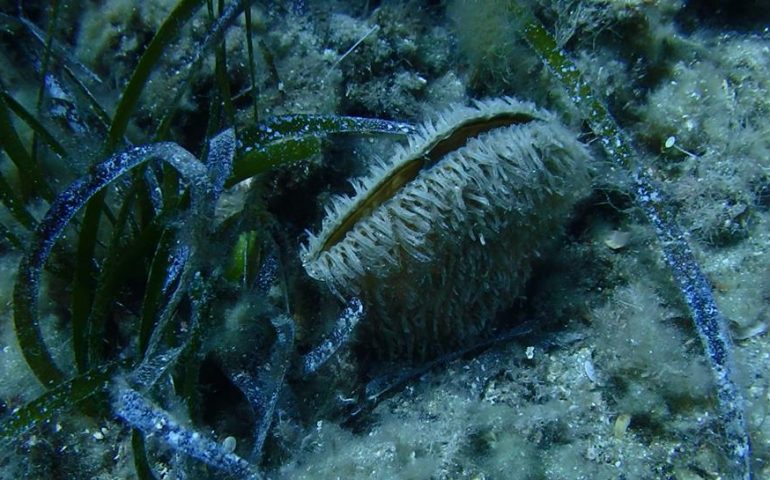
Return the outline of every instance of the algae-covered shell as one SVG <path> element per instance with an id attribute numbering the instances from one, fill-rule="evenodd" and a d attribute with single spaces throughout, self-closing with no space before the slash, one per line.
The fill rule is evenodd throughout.
<path id="1" fill-rule="evenodd" d="M 573 133 L 558 124 L 552 115 L 529 104 L 508 98 L 475 102 L 473 106 L 455 106 L 423 125 L 390 160 L 376 164 L 366 178 L 354 181 L 355 196 L 334 198 L 318 235 L 311 235 L 300 256 L 309 275 L 328 284 L 332 290 L 344 296 L 360 295 L 370 311 L 359 336 L 382 356 L 421 359 L 455 348 L 462 342 L 481 334 L 496 313 L 520 296 L 531 269 L 531 262 L 557 238 L 575 203 L 590 190 L 589 154 Z"/>

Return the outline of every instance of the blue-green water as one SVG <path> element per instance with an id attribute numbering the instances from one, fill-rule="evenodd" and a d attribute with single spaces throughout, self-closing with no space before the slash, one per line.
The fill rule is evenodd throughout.
<path id="1" fill-rule="evenodd" d="M 62 2 L 52 5 L 2 5 L 1 53 L 3 214 L 0 391 L 4 478 L 239 478 L 249 473 L 267 478 L 678 479 L 731 478 L 712 377 L 689 314 L 662 258 L 655 232 L 632 201 L 630 174 L 609 162 L 570 99 L 521 38 L 522 24 L 505 1 L 254 2 L 247 17 L 226 1 L 221 23 L 212 23 L 221 7 L 200 2 Z M 233 186 L 212 165 L 229 159 L 230 145 L 206 142 L 232 126 L 239 141 L 235 163 L 249 146 L 248 128 L 277 115 L 308 114 L 367 117 L 418 124 L 453 104 L 511 95 L 548 110 L 586 144 L 593 158 L 592 192 L 578 203 L 563 228 L 523 244 L 533 247 L 526 284 L 482 333 L 442 351 L 438 359 L 392 358 L 361 332 L 386 330 L 409 336 L 409 320 L 395 326 L 365 309 L 350 328 L 336 323 L 347 300 L 307 275 L 298 255 L 310 232 L 318 232 L 333 195 L 353 193 L 348 181 L 397 151 L 401 136 L 330 134 L 343 128 L 314 124 L 329 135 L 285 131 L 267 146 L 269 165 L 253 167 L 261 175 Z M 755 478 L 769 478 L 768 457 L 768 279 L 770 52 L 767 8 L 755 1 L 740 9 L 726 2 L 542 1 L 524 5 L 542 20 L 634 142 L 644 168 L 664 191 L 728 321 L 734 345 L 735 379 L 743 395 Z M 27 364 L 35 359 L 13 292 L 21 259 L 36 246 L 18 204 L 38 223 L 61 193 L 116 151 L 160 141 L 170 162 L 138 167 L 107 186 L 91 253 L 82 241 L 90 223 L 81 211 L 61 234 L 42 278 L 35 327 L 61 379 L 79 378 L 106 367 L 103 379 L 55 395 L 42 386 Z M 132 83 L 155 34 L 169 28 L 146 82 Z M 309 375 L 300 366 L 328 338 L 337 348 L 321 368 Z M 433 301 L 459 294 L 434 284 L 403 295 Z M 497 279 L 476 271 L 457 287 L 473 294 Z M 372 284 L 362 291 L 377 293 L 377 265 L 363 265 Z M 389 288 L 379 304 L 399 304 L 398 289 Z M 135 105 L 127 106 L 129 86 L 141 86 Z M 169 15 L 179 15 L 179 28 L 170 28 Z M 39 397 L 43 408 L 29 407 Z"/>

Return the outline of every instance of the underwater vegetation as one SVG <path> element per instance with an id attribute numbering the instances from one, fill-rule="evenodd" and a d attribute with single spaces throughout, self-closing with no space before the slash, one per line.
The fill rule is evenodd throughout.
<path id="1" fill-rule="evenodd" d="M 766 33 L 718 37 L 712 50 L 692 27 L 701 7 L 693 4 L 597 1 L 302 2 L 181 0 L 177 2 L 58 2 L 4 6 L 0 16 L 3 70 L 0 76 L 0 238 L 3 257 L 3 365 L 0 371 L 0 465 L 4 476 L 28 478 L 760 478 L 768 472 L 767 378 L 767 254 L 770 177 L 766 119 L 769 59 Z"/>

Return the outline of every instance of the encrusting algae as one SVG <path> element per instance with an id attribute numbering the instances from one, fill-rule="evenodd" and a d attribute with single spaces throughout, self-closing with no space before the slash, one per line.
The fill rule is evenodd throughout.
<path id="1" fill-rule="evenodd" d="M 360 335 L 382 356 L 422 360 L 457 347 L 463 341 L 480 335 L 496 313 L 520 296 L 531 269 L 532 260 L 548 248 L 559 235 L 576 202 L 587 195 L 591 187 L 589 154 L 572 132 L 560 125 L 550 113 L 508 97 L 474 102 L 473 106 L 453 106 L 418 128 L 418 132 L 387 161 L 377 163 L 367 177 L 353 182 L 355 196 L 334 198 L 319 235 L 312 235 L 300 254 L 309 276 L 326 282 L 333 291 L 343 296 L 361 296 L 369 309 L 369 316 Z"/>

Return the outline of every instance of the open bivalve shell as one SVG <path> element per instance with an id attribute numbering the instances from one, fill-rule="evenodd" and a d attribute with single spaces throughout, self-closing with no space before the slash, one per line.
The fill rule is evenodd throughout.
<path id="1" fill-rule="evenodd" d="M 496 313 L 520 296 L 530 273 L 532 261 L 555 243 L 576 202 L 585 197 L 591 189 L 589 154 L 573 133 L 559 124 L 551 114 L 509 97 L 475 102 L 472 106 L 454 106 L 418 128 L 418 132 L 386 162 L 378 162 L 367 177 L 354 181 L 355 196 L 334 198 L 318 235 L 312 235 L 300 253 L 309 276 L 327 283 L 332 290 L 342 296 L 360 296 L 368 308 L 368 316 L 359 327 L 358 338 L 384 358 L 425 359 L 450 350 L 483 334 Z"/>

